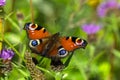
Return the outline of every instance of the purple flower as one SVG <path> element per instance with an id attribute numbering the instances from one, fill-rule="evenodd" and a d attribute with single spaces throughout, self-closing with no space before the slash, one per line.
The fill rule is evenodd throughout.
<path id="1" fill-rule="evenodd" d="M 6 59 L 11 60 L 13 58 L 14 54 L 14 52 L 12 50 L 8 49 L 3 49 L 2 51 L 1 49 L 0 58 L 1 58 L 5 60 L 8 60 Z"/>
<path id="2" fill-rule="evenodd" d="M 6 2 L 6 0 L 0 0 L 0 6 L 4 6 Z"/>
<path id="3" fill-rule="evenodd" d="M 83 24 L 82 27 L 83 31 L 84 31 L 88 34 L 94 34 L 98 32 L 101 28 L 101 25 L 96 24 L 92 23 L 87 23 L 89 24 Z"/>
<path id="4" fill-rule="evenodd" d="M 116 0 L 109 0 L 106 2 L 104 2 L 99 5 L 97 9 L 97 12 L 98 16 L 102 17 L 106 16 L 107 12 L 112 9 L 115 9 L 120 8 L 120 6 Z"/>

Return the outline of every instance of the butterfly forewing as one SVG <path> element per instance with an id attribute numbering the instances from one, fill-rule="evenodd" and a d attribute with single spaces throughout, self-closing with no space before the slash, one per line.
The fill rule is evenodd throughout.
<path id="1" fill-rule="evenodd" d="M 50 35 L 50 33 L 43 27 L 33 23 L 26 23 L 24 27 L 24 28 L 27 32 L 29 39 L 42 39 L 46 37 L 49 37 Z M 34 27 L 33 28 L 33 26 L 34 26 Z"/>

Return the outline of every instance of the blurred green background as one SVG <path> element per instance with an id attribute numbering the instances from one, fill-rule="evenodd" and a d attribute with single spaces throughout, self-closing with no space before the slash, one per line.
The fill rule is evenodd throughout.
<path id="1" fill-rule="evenodd" d="M 107 11 L 105 16 L 101 18 L 101 17 L 97 15 L 97 10 L 100 4 L 102 4 L 105 0 L 102 1 L 98 0 L 32 0 L 33 4 L 33 13 L 34 13 L 33 17 L 34 23 L 41 25 L 46 28 L 49 32 L 53 34 L 57 32 L 61 32 L 61 36 L 74 36 L 82 38 L 88 41 L 88 45 L 87 45 L 86 49 L 79 49 L 75 51 L 70 63 L 68 67 L 66 68 L 61 72 L 55 72 L 49 71 L 49 68 L 48 61 L 50 60 L 45 59 L 48 60 L 42 64 L 48 66 L 42 67 L 50 72 L 48 73 L 44 71 L 47 80 L 100 80 L 120 80 L 120 61 L 120 24 L 119 26 L 120 19 L 119 8 L 117 12 L 118 14 L 117 16 L 116 11 L 117 9 L 113 7 L 113 11 L 107 14 Z M 30 75 L 21 58 L 21 57 L 24 58 L 24 55 L 25 51 L 29 49 L 28 46 L 28 39 L 25 30 L 23 30 L 24 24 L 27 22 L 31 22 L 32 14 L 32 12 L 30 6 L 30 0 L 7 0 L 5 5 L 4 8 L 5 13 L 4 14 L 4 38 L 3 47 L 7 47 L 10 48 L 14 50 L 16 54 L 13 60 L 13 70 L 7 74 L 3 79 L 1 76 L 1 80 L 30 80 Z M 102 28 L 97 32 L 93 34 L 95 35 L 87 34 L 82 28 L 82 24 L 93 23 L 102 25 Z M 50 75 L 51 73 L 56 75 Z M 92 38 L 89 37 L 92 36 Z M 41 67 L 43 66 L 38 66 Z"/>

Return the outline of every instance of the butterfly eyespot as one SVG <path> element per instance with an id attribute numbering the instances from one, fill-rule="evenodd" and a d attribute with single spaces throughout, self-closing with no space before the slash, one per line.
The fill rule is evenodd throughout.
<path id="1" fill-rule="evenodd" d="M 29 45 L 30 47 L 34 47 L 40 44 L 40 40 L 30 40 Z"/>
<path id="2" fill-rule="evenodd" d="M 77 38 L 75 43 L 77 43 L 75 44 L 79 46 L 82 45 L 83 41 L 83 40 L 78 38 L 78 40 Z"/>
<path id="3" fill-rule="evenodd" d="M 64 48 L 60 48 L 58 51 L 58 55 L 59 57 L 63 57 L 67 56 L 68 52 L 68 50 L 67 52 Z"/>
<path id="4" fill-rule="evenodd" d="M 83 40 L 82 45 L 84 49 L 87 45 L 88 44 L 87 41 Z"/>
<path id="5" fill-rule="evenodd" d="M 33 23 L 30 22 L 28 23 L 26 23 L 24 27 L 24 29 L 29 30 L 29 26 Z"/>
<path id="6" fill-rule="evenodd" d="M 39 26 L 36 24 L 30 24 L 29 28 L 30 30 L 34 30 Z"/>

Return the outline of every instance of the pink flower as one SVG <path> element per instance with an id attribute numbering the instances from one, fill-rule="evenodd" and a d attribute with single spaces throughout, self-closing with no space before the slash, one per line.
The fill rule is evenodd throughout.
<path id="1" fill-rule="evenodd" d="M 101 25 L 96 24 L 92 23 L 87 23 L 89 24 L 83 24 L 82 27 L 83 31 L 84 31 L 88 34 L 94 34 L 98 32 L 101 28 Z"/>
<path id="2" fill-rule="evenodd" d="M 0 0 L 0 6 L 4 6 L 6 2 L 6 0 Z"/>
<path id="3" fill-rule="evenodd" d="M 1 50 L 0 54 L 0 58 L 4 59 L 5 60 L 11 60 L 13 58 L 14 54 L 14 52 L 12 50 L 8 49 L 5 49 Z"/>
<path id="4" fill-rule="evenodd" d="M 119 9 L 120 8 L 120 4 L 115 0 L 109 0 L 105 2 L 104 2 L 99 5 L 97 9 L 97 13 L 99 17 L 105 17 L 108 11 L 112 9 Z"/>

